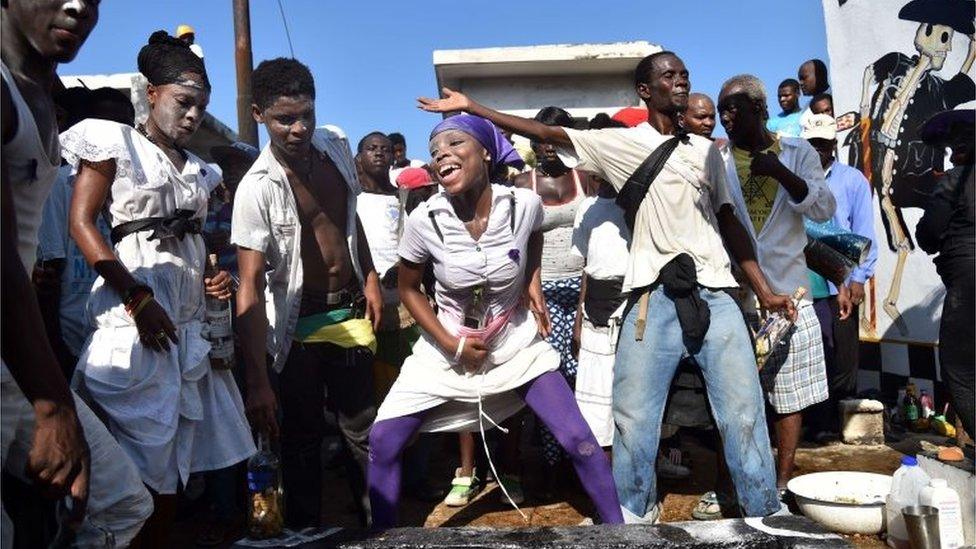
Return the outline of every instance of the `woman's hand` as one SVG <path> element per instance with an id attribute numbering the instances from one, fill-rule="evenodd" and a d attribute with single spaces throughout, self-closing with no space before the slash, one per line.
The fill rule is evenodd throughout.
<path id="1" fill-rule="evenodd" d="M 169 350 L 170 342 L 176 344 L 178 340 L 174 326 L 164 309 L 154 298 L 148 297 L 149 301 L 136 315 L 134 319 L 140 339 L 145 346 L 157 352 L 165 352 Z"/>
<path id="2" fill-rule="evenodd" d="M 466 112 L 471 108 L 471 101 L 463 94 L 444 87 L 441 91 L 444 97 L 441 99 L 435 99 L 424 97 L 417 98 L 419 108 L 428 112 L 436 112 L 440 113 L 457 111 Z"/>
<path id="3" fill-rule="evenodd" d="M 540 284 L 532 283 L 526 289 L 525 296 L 525 304 L 529 311 L 534 315 L 537 325 L 539 335 L 544 339 L 548 337 L 551 332 L 551 321 Z"/>
<path id="4" fill-rule="evenodd" d="M 475 371 L 481 368 L 487 357 L 489 351 L 487 346 L 480 338 L 474 337 L 469 337 L 465 339 L 464 346 L 460 357 L 458 363 L 468 371 Z M 461 338 L 457 338 L 458 345 L 460 345 Z M 456 354 L 457 347 L 456 345 L 454 350 Z"/>
<path id="5" fill-rule="evenodd" d="M 212 277 L 204 278 L 204 283 L 206 295 L 210 297 L 215 297 L 221 300 L 228 300 L 232 296 L 231 285 L 232 279 L 227 271 L 220 271 Z"/>

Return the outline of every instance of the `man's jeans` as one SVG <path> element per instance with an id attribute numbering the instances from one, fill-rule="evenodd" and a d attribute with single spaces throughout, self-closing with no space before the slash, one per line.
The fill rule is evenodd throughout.
<path id="1" fill-rule="evenodd" d="M 647 322 L 642 341 L 635 341 L 635 324 L 639 307 L 631 306 L 622 326 L 617 351 L 613 392 L 613 412 L 616 428 L 613 449 L 613 472 L 626 522 L 647 522 L 656 519 L 655 506 L 657 502 L 655 465 L 663 414 L 670 385 L 682 356 L 688 353 L 673 301 L 660 285 L 653 288 L 649 301 Z M 701 289 L 701 296 L 710 308 L 710 325 L 700 349 L 692 354 L 703 372 L 709 402 L 724 443 L 725 456 L 743 512 L 747 516 L 764 516 L 780 510 L 770 443 L 765 420 L 763 398 L 752 344 L 739 307 L 726 292 Z"/>

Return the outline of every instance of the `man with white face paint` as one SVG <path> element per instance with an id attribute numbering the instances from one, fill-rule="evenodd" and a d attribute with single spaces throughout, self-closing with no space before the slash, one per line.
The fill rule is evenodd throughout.
<path id="1" fill-rule="evenodd" d="M 0 95 L 0 123 L 3 143 L 0 158 L 0 279 L 4 288 L 0 357 L 0 467 L 23 481 L 29 478 L 35 488 L 50 496 L 70 497 L 71 517 L 64 515 L 56 544 L 88 547 L 127 546 L 152 511 L 152 502 L 135 468 L 97 417 L 69 388 L 45 334 L 38 303 L 26 271 L 34 266 L 43 206 L 59 170 L 61 152 L 51 91 L 57 79 L 56 65 L 71 62 L 99 19 L 98 1 L 87 0 L 6 0 L 0 4 L 0 37 L 2 57 L 2 91 Z M 14 544 L 14 526 L 0 505 L 0 547 L 7 549 Z"/>
<path id="2" fill-rule="evenodd" d="M 976 56 L 974 2 L 959 0 L 911 0 L 898 12 L 899 19 L 919 22 L 913 42 L 918 55 L 909 56 L 899 52 L 890 52 L 865 68 L 860 105 L 861 128 L 848 134 L 849 164 L 861 170 L 877 189 L 890 249 L 897 253 L 897 263 L 883 308 L 902 334 L 907 333 L 907 326 L 901 318 L 897 307 L 902 275 L 908 255 L 915 247 L 899 208 L 924 207 L 924 199 L 934 188 L 937 173 L 945 172 L 943 150 L 924 144 L 918 134 L 918 128 L 930 116 L 976 98 L 976 85 L 968 73 Z M 942 69 L 956 31 L 970 36 L 968 55 L 956 75 L 947 80 L 935 73 Z M 864 151 L 864 143 L 869 141 L 870 151 Z"/>

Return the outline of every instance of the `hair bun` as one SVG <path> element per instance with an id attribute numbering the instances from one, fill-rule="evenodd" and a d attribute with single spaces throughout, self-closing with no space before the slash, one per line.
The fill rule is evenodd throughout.
<path id="1" fill-rule="evenodd" d="M 177 38 L 172 36 L 165 30 L 157 30 L 150 35 L 148 42 L 151 45 L 162 45 L 177 46 L 189 49 L 189 44 Z"/>
<path id="2" fill-rule="evenodd" d="M 170 35 L 165 30 L 157 30 L 151 34 L 146 45 L 142 47 L 137 57 L 137 65 L 140 72 L 154 85 L 160 85 L 177 82 L 183 72 L 190 72 L 200 75 L 203 79 L 205 84 L 209 89 L 209 83 L 203 60 L 196 56 L 192 51 L 187 43 Z"/>

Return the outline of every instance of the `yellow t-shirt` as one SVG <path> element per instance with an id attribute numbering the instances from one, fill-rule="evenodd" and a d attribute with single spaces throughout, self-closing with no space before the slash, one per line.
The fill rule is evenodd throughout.
<path id="1" fill-rule="evenodd" d="M 734 147 L 732 151 L 747 210 L 755 231 L 758 235 L 769 216 L 778 191 L 779 183 L 774 178 L 767 176 L 754 176 L 751 172 L 752 155 L 749 151 Z M 772 152 L 778 155 L 781 150 L 780 142 L 778 137 L 774 137 L 774 142 L 761 153 Z"/>

